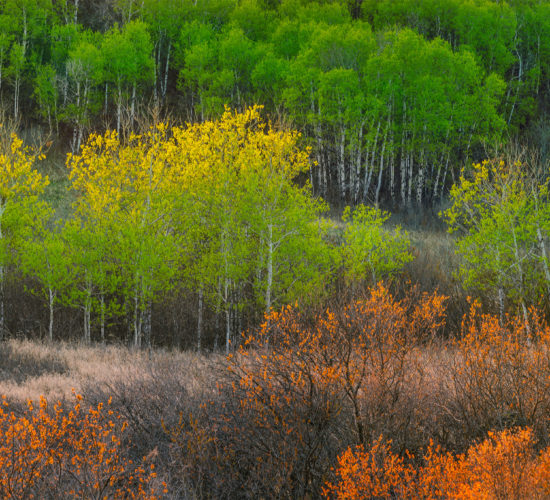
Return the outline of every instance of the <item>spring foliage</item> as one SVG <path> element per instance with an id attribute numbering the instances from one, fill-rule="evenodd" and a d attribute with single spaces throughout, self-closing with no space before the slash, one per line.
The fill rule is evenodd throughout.
<path id="1" fill-rule="evenodd" d="M 360 204 L 354 210 L 348 207 L 344 210 L 343 219 L 347 223 L 344 232 L 344 243 L 342 247 L 342 261 L 345 272 L 346 282 L 351 283 L 367 279 L 373 284 L 383 279 L 388 279 L 414 258 L 410 252 L 410 241 L 406 232 L 397 227 L 392 231 L 385 229 L 383 225 L 391 215 L 387 212 Z"/>
<path id="2" fill-rule="evenodd" d="M 101 404 L 86 411 L 82 407 L 82 398 L 77 395 L 74 407 L 66 412 L 60 402 L 51 409 L 43 397 L 37 408 L 29 400 L 27 410 L 21 414 L 11 412 L 4 398 L 0 412 L 0 495 L 5 499 L 28 498 L 76 498 L 151 499 L 157 498 L 150 484 L 155 477 L 154 464 L 135 463 L 125 456 L 122 443 L 126 423 L 106 405 Z"/>
<path id="3" fill-rule="evenodd" d="M 469 173 L 464 172 L 459 181 L 451 190 L 452 205 L 443 215 L 451 232 L 457 233 L 457 252 L 461 258 L 459 276 L 466 287 L 499 299 L 501 315 L 504 309 L 504 298 L 517 307 L 521 307 L 525 320 L 528 306 L 539 306 L 542 296 L 547 296 L 550 289 L 550 277 L 546 244 L 550 226 L 548 208 L 548 181 L 534 170 L 534 166 L 518 161 L 512 163 L 501 160 L 488 160 L 473 166 Z"/>
<path id="4" fill-rule="evenodd" d="M 124 142 L 116 132 L 91 136 L 79 155 L 68 155 L 70 185 L 77 195 L 75 206 L 75 224 L 105 240 L 112 240 L 109 252 L 83 263 L 82 280 L 87 281 L 88 300 L 98 296 L 97 290 L 109 293 L 114 283 L 133 319 L 134 343 L 140 346 L 143 333 L 148 343 L 151 305 L 157 296 L 177 286 L 197 287 L 203 290 L 210 305 L 227 316 L 228 327 L 231 315 L 247 306 L 253 310 L 259 306 L 268 311 L 282 302 L 322 289 L 324 275 L 331 267 L 331 256 L 316 222 L 325 205 L 310 196 L 308 187 L 299 188 L 292 181 L 310 167 L 309 150 L 298 147 L 299 135 L 295 132 L 276 129 L 261 118 L 259 107 L 253 107 L 242 113 L 227 111 L 220 120 L 173 128 L 161 123 L 141 135 L 132 135 Z M 244 296 L 246 283 L 251 283 L 253 296 Z M 95 243 L 94 248 L 108 248 Z M 227 345 L 232 334 L 228 329 Z"/>

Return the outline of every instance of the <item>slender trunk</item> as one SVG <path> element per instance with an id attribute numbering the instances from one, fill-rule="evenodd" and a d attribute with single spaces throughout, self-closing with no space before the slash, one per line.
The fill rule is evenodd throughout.
<path id="1" fill-rule="evenodd" d="M 507 123 L 510 124 L 513 116 L 518 99 L 519 93 L 520 88 L 522 84 L 523 72 L 523 61 L 519 51 L 516 50 L 516 55 L 517 53 L 519 63 L 518 74 L 518 80 L 515 94 L 513 103 L 510 112 Z"/>
<path id="2" fill-rule="evenodd" d="M 401 190 L 400 188 L 401 196 L 401 201 L 402 205 L 406 205 L 406 200 L 407 170 L 405 148 L 405 144 L 406 130 L 405 126 L 406 120 L 406 102 L 404 99 L 403 104 L 403 110 L 402 125 L 401 136 L 400 159 L 400 172 Z"/>
<path id="3" fill-rule="evenodd" d="M 528 312 L 525 301 L 521 298 L 521 304 L 523 316 L 524 321 L 527 333 L 530 334 L 531 330 L 530 328 Z"/>
<path id="4" fill-rule="evenodd" d="M 154 87 L 153 85 L 154 99 L 155 103 L 159 102 L 158 101 L 158 87 L 160 80 L 160 68 L 161 60 L 160 62 L 161 42 L 161 37 L 159 37 L 159 40 L 156 45 L 156 58 L 154 66 Z"/>
<path id="5" fill-rule="evenodd" d="M 356 153 L 355 170 L 355 174 L 353 190 L 353 201 L 355 204 L 359 202 L 360 181 L 360 177 L 362 157 L 362 149 L 363 131 L 364 125 L 362 122 L 359 127 L 357 148 Z"/>
<path id="6" fill-rule="evenodd" d="M 372 154 L 372 159 L 370 156 L 368 150 L 366 157 L 366 165 L 363 190 L 363 200 L 366 201 L 368 197 L 368 193 L 374 168 L 374 163 L 376 148 L 378 141 L 378 136 L 380 131 L 381 123 L 379 120 L 377 127 L 377 130 L 375 136 L 374 141 L 371 148 Z"/>
<path id="7" fill-rule="evenodd" d="M 382 183 L 382 179 L 384 166 L 384 158 L 387 139 L 388 131 L 388 124 L 385 130 L 381 153 L 379 170 L 378 179 L 375 196 L 375 204 L 378 208 L 379 201 L 379 197 Z"/>
<path id="8" fill-rule="evenodd" d="M 122 107 L 122 90 L 120 82 L 118 85 L 118 89 L 117 110 L 117 134 L 120 134 L 121 117 Z"/>
<path id="9" fill-rule="evenodd" d="M 527 309 L 525 301 L 525 290 L 523 281 L 524 277 L 523 269 L 521 263 L 521 259 L 519 253 L 519 249 L 517 240 L 516 231 L 514 227 L 512 227 L 512 232 L 514 247 L 514 254 L 516 262 L 516 267 L 518 271 L 519 284 L 520 290 L 520 303 L 522 310 L 525 324 L 527 332 L 530 333 L 530 329 L 528 317 Z"/>
<path id="10" fill-rule="evenodd" d="M 345 129 L 342 124 L 340 132 L 339 157 L 338 162 L 338 177 L 340 193 L 340 200 L 345 203 L 346 199 L 346 185 L 345 162 Z"/>
<path id="11" fill-rule="evenodd" d="M 104 343 L 105 341 L 105 297 L 103 291 L 102 291 L 100 295 L 100 328 L 101 342 Z"/>
<path id="12" fill-rule="evenodd" d="M 407 175 L 407 158 L 405 152 L 404 146 L 402 141 L 400 163 L 400 176 L 401 186 L 400 184 L 401 201 L 402 205 L 406 205 L 406 197 Z"/>
<path id="13" fill-rule="evenodd" d="M 86 295 L 84 307 L 84 340 L 85 344 L 91 344 L 91 307 L 92 297 L 91 284 L 88 280 L 87 284 Z"/>
<path id="14" fill-rule="evenodd" d="M 14 119 L 17 121 L 19 114 L 19 98 L 20 80 L 20 76 L 19 72 L 16 76 L 15 82 L 14 95 Z"/>
<path id="15" fill-rule="evenodd" d="M 407 201 L 407 205 L 410 206 L 411 205 L 412 195 L 412 184 L 414 164 L 414 154 L 410 151 L 409 150 L 407 158 L 408 170 L 408 180 Z"/>
<path id="16" fill-rule="evenodd" d="M 320 126 L 320 114 L 317 115 L 317 120 L 314 124 L 315 136 L 316 143 L 317 145 L 316 149 L 316 153 L 318 173 L 319 177 L 318 186 L 319 190 L 323 196 L 326 196 L 326 178 L 323 182 L 323 171 L 322 148 L 322 142 Z M 313 87 L 313 83 L 311 86 L 310 105 L 313 118 L 315 115 L 315 96 Z"/>
<path id="17" fill-rule="evenodd" d="M 136 92 L 136 83 L 135 80 L 132 87 L 131 106 L 131 114 L 130 112 L 131 123 L 132 129 L 133 127 L 135 116 L 135 112 Z"/>
<path id="18" fill-rule="evenodd" d="M 105 84 L 105 90 L 104 105 L 104 109 L 103 111 L 104 115 L 107 115 L 108 109 L 108 87 L 109 85 L 107 81 Z"/>
<path id="19" fill-rule="evenodd" d="M 133 320 L 134 326 L 133 330 L 134 338 L 134 347 L 138 348 L 141 347 L 142 333 L 141 323 L 140 290 L 140 279 L 138 275 L 135 278 L 134 303 L 134 307 Z"/>
<path id="20" fill-rule="evenodd" d="M 171 50 L 171 40 L 169 40 L 168 44 L 166 62 L 165 64 L 164 83 L 162 87 L 162 95 L 163 103 L 165 102 L 166 98 L 167 90 L 168 78 L 170 62 Z"/>
<path id="21" fill-rule="evenodd" d="M 548 297 L 550 298 L 550 270 L 548 264 L 548 259 L 545 242 L 539 223 L 537 219 L 537 237 L 541 253 L 541 259 L 543 267 L 545 278 Z"/>
<path id="22" fill-rule="evenodd" d="M 152 344 L 152 304 L 151 300 L 148 300 L 145 305 L 145 309 L 143 312 L 143 335 L 145 339 L 146 347 L 150 348 Z"/>
<path id="23" fill-rule="evenodd" d="M 502 286 L 499 286 L 498 289 L 499 312 L 500 324 L 503 325 L 504 323 L 504 312 L 505 312 L 504 308 L 505 306 L 504 301 L 505 293 L 504 295 L 504 290 Z"/>
<path id="24" fill-rule="evenodd" d="M 224 293 L 226 302 L 225 306 L 226 324 L 226 331 L 225 348 L 226 354 L 229 354 L 230 349 L 231 337 L 231 307 L 229 301 L 229 280 L 227 277 L 225 280 Z"/>
<path id="25" fill-rule="evenodd" d="M 48 337 L 50 342 L 54 341 L 53 340 L 53 335 L 54 313 L 54 307 L 55 293 L 50 286 L 49 288 L 48 286 L 49 304 L 49 320 Z"/>
<path id="26" fill-rule="evenodd" d="M 271 310 L 271 298 L 273 278 L 273 250 L 274 252 L 273 243 L 273 225 L 269 223 L 268 228 L 268 239 L 267 244 L 268 244 L 267 267 L 267 278 L 265 300 L 265 313 L 267 318 Z"/>
<path id="27" fill-rule="evenodd" d="M 444 158 L 445 154 L 445 150 L 448 146 L 448 140 L 450 132 L 450 126 L 449 126 L 446 133 L 445 142 L 445 146 L 441 156 L 440 160 L 438 161 L 437 172 L 432 193 L 432 205 L 434 204 L 437 198 L 438 187 L 439 185 L 439 181 L 441 177 L 441 172 L 442 168 L 441 168 Z M 449 157 L 447 152 L 447 162 Z M 452 121 L 452 115 L 451 117 L 451 123 Z"/>
<path id="28" fill-rule="evenodd" d="M 444 195 L 445 184 L 450 160 L 450 154 L 448 151 L 447 156 L 444 172 L 440 187 L 440 192 L 439 199 L 442 200 Z"/>
<path id="29" fill-rule="evenodd" d="M 201 283 L 198 292 L 198 310 L 197 333 L 197 351 L 200 352 L 202 347 L 202 342 L 203 320 L 203 312 L 204 308 L 203 297 L 203 287 Z"/>
<path id="30" fill-rule="evenodd" d="M 426 154 L 423 148 L 420 154 L 419 168 L 417 177 L 416 194 L 416 202 L 419 209 L 422 207 L 423 192 L 424 184 L 425 168 Z"/>

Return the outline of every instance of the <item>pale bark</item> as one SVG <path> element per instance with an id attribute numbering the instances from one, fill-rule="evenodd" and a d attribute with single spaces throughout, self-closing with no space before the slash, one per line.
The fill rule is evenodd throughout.
<path id="1" fill-rule="evenodd" d="M 198 291 L 198 309 L 197 332 L 197 351 L 200 352 L 202 347 L 203 321 L 204 304 L 203 297 L 203 286 L 201 285 Z"/>
<path id="2" fill-rule="evenodd" d="M 84 307 L 84 341 L 87 345 L 91 343 L 91 316 L 92 296 L 91 283 L 87 281 L 86 295 Z"/>
<path id="3" fill-rule="evenodd" d="M 401 187 L 400 191 L 401 195 L 401 203 L 404 205 L 406 202 L 406 188 L 407 176 L 405 146 L 405 141 L 406 131 L 405 127 L 406 119 L 406 103 L 407 102 L 403 101 L 403 114 L 401 136 L 400 161 L 400 175 Z"/>
<path id="4" fill-rule="evenodd" d="M 407 158 L 408 170 L 408 178 L 407 201 L 407 205 L 409 206 L 411 205 L 412 195 L 412 185 L 414 165 L 414 154 L 409 151 L 408 154 Z"/>
<path id="5" fill-rule="evenodd" d="M 147 347 L 150 348 L 152 339 L 152 304 L 151 300 L 148 300 L 145 305 L 145 309 L 143 311 L 143 334 L 145 341 Z"/>
<path id="6" fill-rule="evenodd" d="M 224 287 L 224 293 L 226 300 L 225 308 L 226 324 L 226 331 L 225 348 L 226 354 L 229 354 L 230 349 L 231 337 L 231 309 L 229 303 L 229 279 L 226 277 Z"/>
<path id="7" fill-rule="evenodd" d="M 340 128 L 339 155 L 338 162 L 338 181 L 340 193 L 340 199 L 344 202 L 346 198 L 345 167 L 345 129 L 342 125 Z"/>
<path id="8" fill-rule="evenodd" d="M 165 66 L 164 81 L 163 85 L 161 89 L 163 102 L 165 101 L 166 95 L 167 94 L 168 76 L 170 63 L 171 49 L 171 40 L 169 40 L 168 43 L 167 54 Z"/>
<path id="9" fill-rule="evenodd" d="M 416 193 L 416 200 L 417 206 L 419 209 L 422 205 L 423 194 L 425 171 L 425 166 L 426 156 L 423 148 L 420 155 L 419 167 L 417 176 Z"/>
<path id="10" fill-rule="evenodd" d="M 269 223 L 268 228 L 268 237 L 267 246 L 268 250 L 267 261 L 267 278 L 265 300 L 265 313 L 267 317 L 271 310 L 272 291 L 273 277 L 273 254 L 274 250 L 273 243 L 273 225 Z"/>
<path id="11" fill-rule="evenodd" d="M 49 320 L 48 337 L 50 342 L 54 341 L 53 340 L 53 336 L 54 314 L 54 309 L 55 293 L 51 287 L 48 287 L 48 291 L 49 315 Z"/>
<path id="12" fill-rule="evenodd" d="M 135 278 L 134 300 L 134 304 L 133 323 L 134 347 L 138 348 L 141 347 L 142 341 L 142 324 L 141 303 L 140 280 L 139 274 Z"/>
<path id="13" fill-rule="evenodd" d="M 384 165 L 384 159 L 387 139 L 388 131 L 388 124 L 385 130 L 380 159 L 378 179 L 375 196 L 375 205 L 378 207 L 383 175 Z"/>
<path id="14" fill-rule="evenodd" d="M 355 204 L 359 202 L 360 181 L 360 177 L 362 157 L 362 150 L 363 130 L 364 126 L 362 122 L 359 127 L 357 147 L 356 150 L 355 171 L 353 187 L 353 201 Z"/>
<path id="15" fill-rule="evenodd" d="M 377 129 L 373 143 L 371 147 L 372 157 L 369 156 L 369 152 L 367 150 L 366 161 L 366 166 L 364 179 L 363 192 L 363 199 L 366 201 L 368 197 L 368 193 L 370 186 L 372 175 L 374 168 L 374 164 L 376 148 L 378 141 L 379 131 L 380 133 L 381 122 L 379 121 L 377 125 Z"/>
<path id="16" fill-rule="evenodd" d="M 530 333 L 530 328 L 527 309 L 525 301 L 524 276 L 523 268 L 521 263 L 521 259 L 519 254 L 519 250 L 515 228 L 512 226 L 512 232 L 514 247 L 514 254 L 516 262 L 516 267 L 518 271 L 519 284 L 520 292 L 520 303 L 522 310 L 525 324 L 527 332 Z"/>
<path id="17" fill-rule="evenodd" d="M 100 297 L 100 330 L 101 342 L 104 343 L 105 341 L 105 297 L 103 292 L 101 292 Z"/>
<path id="18" fill-rule="evenodd" d="M 120 82 L 118 85 L 118 89 L 117 110 L 117 126 L 116 130 L 118 135 L 120 132 L 121 119 L 122 107 L 122 90 Z"/>
<path id="19" fill-rule="evenodd" d="M 540 249 L 541 255 L 541 259 L 545 278 L 548 297 L 550 298 L 550 270 L 548 264 L 548 258 L 545 241 L 538 220 L 537 221 L 537 237 Z"/>
<path id="20" fill-rule="evenodd" d="M 131 110 L 130 114 L 131 122 L 131 126 L 133 127 L 135 117 L 135 113 L 136 93 L 136 82 L 134 82 L 132 87 L 131 104 Z"/>

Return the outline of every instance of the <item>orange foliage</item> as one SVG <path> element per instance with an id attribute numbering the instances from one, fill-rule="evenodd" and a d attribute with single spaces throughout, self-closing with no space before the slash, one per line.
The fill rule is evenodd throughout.
<path id="1" fill-rule="evenodd" d="M 81 397 L 77 395 L 74 408 L 66 413 L 59 402 L 50 410 L 45 399 L 41 398 L 38 409 L 29 400 L 27 409 L 21 416 L 9 411 L 5 397 L 0 412 L 0 497 L 5 499 L 16 498 L 67 498 L 152 499 L 157 498 L 149 484 L 156 475 L 153 464 L 140 466 L 121 455 L 121 438 L 127 423 L 102 404 L 85 412 L 81 407 Z"/>
<path id="2" fill-rule="evenodd" d="M 502 429 L 514 426 L 531 426 L 536 433 L 546 433 L 550 411 L 550 328 L 532 311 L 529 325 L 521 318 L 507 318 L 502 324 L 496 316 L 479 314 L 479 305 L 474 302 L 462 325 L 462 335 L 451 348 L 454 352 L 454 363 L 451 368 L 449 393 L 455 393 L 455 405 L 450 409 L 455 419 L 460 418 L 467 434 L 472 438 L 481 438 L 489 429 Z"/>
<path id="3" fill-rule="evenodd" d="M 256 476 L 261 479 L 268 473 L 273 485 L 273 491 L 260 493 L 291 497 L 318 496 L 320 492 L 312 485 L 320 483 L 335 450 L 341 449 L 340 439 L 361 443 L 369 441 L 374 434 L 400 428 L 405 435 L 412 419 L 403 409 L 403 394 L 418 345 L 430 337 L 442 325 L 444 316 L 444 296 L 414 294 L 401 301 L 394 299 L 385 286 L 380 284 L 371 290 L 365 299 L 356 301 L 336 312 L 329 310 L 312 321 L 291 306 L 270 315 L 259 331 L 246 337 L 239 351 L 229 359 L 229 368 L 233 378 L 233 399 L 239 403 L 231 418 L 235 422 L 247 422 L 246 449 L 238 453 L 252 454 L 254 449 L 259 456 L 251 463 Z M 342 436 L 343 428 L 349 436 Z"/>
<path id="4" fill-rule="evenodd" d="M 455 456 L 443 452 L 438 448 L 430 447 L 424 457 L 423 465 L 415 467 L 411 464 L 413 457 L 409 455 L 407 461 L 392 452 L 389 444 L 378 440 L 368 449 L 361 447 L 346 450 L 338 459 L 335 482 L 327 484 L 323 492 L 326 497 L 341 500 L 351 500 L 375 497 L 381 498 L 434 499 L 446 498 L 463 500 L 522 499 L 548 498 L 550 491 L 550 447 L 537 454 L 532 430 L 528 428 L 518 428 L 489 434 L 488 438 L 479 444 L 471 446 L 466 454 Z"/>

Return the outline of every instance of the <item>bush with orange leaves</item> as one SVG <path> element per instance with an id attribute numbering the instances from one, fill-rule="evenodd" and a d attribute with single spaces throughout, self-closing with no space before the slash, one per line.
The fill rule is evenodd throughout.
<path id="1" fill-rule="evenodd" d="M 367 448 L 360 446 L 355 449 L 350 448 L 339 456 L 335 482 L 327 484 L 323 491 L 325 497 L 340 500 L 356 500 L 368 498 L 436 499 L 487 500 L 500 499 L 515 500 L 548 498 L 550 494 L 550 447 L 537 453 L 535 440 L 531 428 L 517 428 L 489 434 L 483 442 L 471 446 L 466 453 L 456 456 L 444 452 L 439 448 L 430 447 L 423 458 L 423 464 L 416 467 L 412 465 L 414 457 L 408 455 L 405 459 L 392 452 L 390 443 L 379 439 Z"/>
<path id="2" fill-rule="evenodd" d="M 151 485 L 156 474 L 152 463 L 136 464 L 124 456 L 121 441 L 126 424 L 106 406 L 101 404 L 86 411 L 82 409 L 82 398 L 77 395 L 74 407 L 66 412 L 60 402 L 50 409 L 45 399 L 41 399 L 38 409 L 29 400 L 27 409 L 22 415 L 11 412 L 4 398 L 0 411 L 0 497 L 6 499 L 34 498 L 147 499 L 157 498 Z"/>
<path id="3" fill-rule="evenodd" d="M 446 390 L 449 400 L 441 405 L 442 411 L 441 420 L 447 420 L 456 430 L 454 448 L 463 449 L 474 439 L 480 439 L 490 430 L 500 430 L 516 426 L 530 426 L 543 444 L 550 444 L 548 439 L 550 407 L 550 328 L 532 311 L 528 325 L 522 318 L 507 318 L 502 324 L 496 316 L 479 314 L 479 303 L 473 302 L 469 314 L 463 319 L 461 336 L 447 348 L 452 354 L 452 364 L 448 369 Z"/>
<path id="4" fill-rule="evenodd" d="M 411 293 L 407 299 L 396 300 L 383 284 L 371 289 L 363 300 L 358 300 L 336 311 L 327 310 L 312 320 L 291 306 L 270 315 L 259 330 L 247 336 L 237 353 L 229 358 L 229 384 L 227 384 L 223 418 L 214 424 L 218 446 L 226 450 L 225 472 L 250 494 L 266 497 L 290 498 L 317 497 L 339 451 L 352 443 L 366 443 L 379 433 L 400 437 L 405 445 L 415 400 L 406 394 L 412 378 L 421 379 L 421 374 L 413 369 L 419 344 L 431 338 L 444 321 L 444 298 L 436 294 Z"/>

